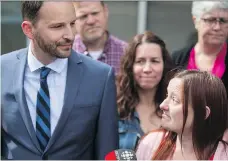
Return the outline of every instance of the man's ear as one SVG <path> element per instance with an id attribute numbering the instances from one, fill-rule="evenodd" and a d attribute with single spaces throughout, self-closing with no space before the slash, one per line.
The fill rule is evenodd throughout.
<path id="1" fill-rule="evenodd" d="M 207 105 L 206 107 L 206 111 L 205 120 L 210 116 L 211 111 L 209 107 Z"/>
<path id="2" fill-rule="evenodd" d="M 104 9 L 107 19 L 109 18 L 109 10 L 107 4 L 104 4 Z"/>
<path id="3" fill-rule="evenodd" d="M 31 22 L 29 21 L 23 21 L 21 25 L 22 29 L 24 33 L 29 39 L 33 39 L 33 34 L 32 30 L 33 26 Z"/>

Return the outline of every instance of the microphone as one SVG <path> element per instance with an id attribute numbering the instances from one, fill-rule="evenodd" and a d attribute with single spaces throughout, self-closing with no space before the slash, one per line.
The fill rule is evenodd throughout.
<path id="1" fill-rule="evenodd" d="M 119 150 L 115 150 L 109 153 L 105 156 L 105 160 L 119 160 L 117 161 L 122 160 L 126 160 L 130 161 L 134 160 L 136 161 L 137 159 L 134 151 L 133 150 L 125 149 L 117 149 Z"/>

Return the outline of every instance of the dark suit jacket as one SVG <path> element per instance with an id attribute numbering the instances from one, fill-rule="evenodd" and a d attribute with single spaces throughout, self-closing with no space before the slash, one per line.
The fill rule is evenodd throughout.
<path id="1" fill-rule="evenodd" d="M 24 83 L 24 74 L 27 57 L 28 49 L 22 49 L 1 56 L 1 67 L 2 71 L 1 80 L 1 115 L 1 134 L 2 132 L 1 156 L 7 159 L 27 160 L 39 159 L 37 160 L 45 159 L 58 160 L 56 159 L 68 160 L 72 159 L 76 160 L 90 160 L 95 159 L 104 160 L 106 154 L 111 151 L 118 148 L 118 127 L 116 101 L 116 90 L 114 78 L 114 73 L 111 67 L 107 65 L 80 54 L 80 55 L 73 51 L 69 58 L 64 103 L 62 112 L 55 130 L 44 152 L 40 149 L 32 123 L 25 98 L 23 85 Z"/>

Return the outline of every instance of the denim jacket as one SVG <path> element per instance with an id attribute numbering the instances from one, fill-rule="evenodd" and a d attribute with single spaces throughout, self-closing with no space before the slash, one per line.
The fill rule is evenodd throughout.
<path id="1" fill-rule="evenodd" d="M 144 134 L 140 126 L 140 121 L 137 112 L 134 112 L 130 120 L 120 120 L 118 121 L 119 127 L 119 148 L 122 149 L 130 149 L 135 150 L 136 147 L 139 140 Z"/>

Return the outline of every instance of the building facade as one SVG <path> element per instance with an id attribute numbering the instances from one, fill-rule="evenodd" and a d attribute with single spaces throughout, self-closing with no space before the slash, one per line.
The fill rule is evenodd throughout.
<path id="1" fill-rule="evenodd" d="M 179 49 L 185 45 L 188 37 L 194 30 L 191 13 L 191 1 L 134 1 L 104 1 L 108 5 L 109 11 L 109 31 L 121 39 L 128 41 L 135 35 L 138 33 L 142 33 L 143 31 L 148 30 L 152 31 L 164 39 L 170 52 Z M 2 54 L 18 49 L 22 48 L 27 46 L 29 41 L 24 35 L 20 26 L 22 19 L 20 8 L 20 1 L 1 1 L 1 54 Z"/>

